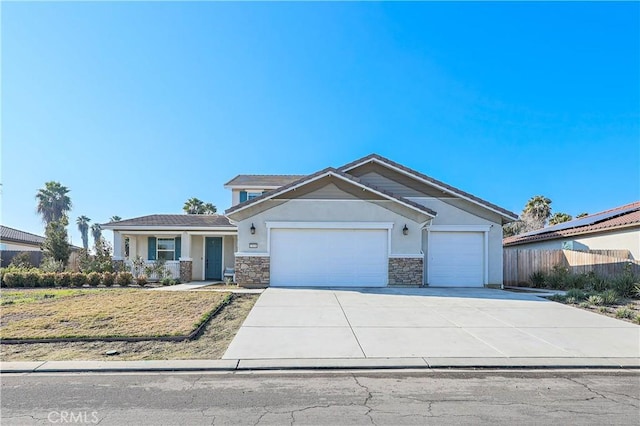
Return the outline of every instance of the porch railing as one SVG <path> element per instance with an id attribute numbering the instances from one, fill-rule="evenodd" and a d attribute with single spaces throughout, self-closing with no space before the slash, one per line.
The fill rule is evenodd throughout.
<path id="1" fill-rule="evenodd" d="M 134 277 L 142 274 L 146 275 L 149 281 L 158 281 L 162 278 L 166 278 L 179 279 L 180 275 L 180 261 L 166 261 L 163 266 L 164 271 L 161 278 L 157 272 L 148 273 L 150 269 L 154 269 L 156 265 L 156 261 L 145 260 L 141 268 L 136 266 L 131 260 L 125 260 L 125 266 L 128 271 L 132 273 Z"/>

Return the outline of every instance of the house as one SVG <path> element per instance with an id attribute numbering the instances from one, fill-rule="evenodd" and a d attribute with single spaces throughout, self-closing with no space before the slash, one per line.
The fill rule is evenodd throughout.
<path id="1" fill-rule="evenodd" d="M 16 251 L 20 252 L 31 251 L 41 251 L 41 244 L 44 242 L 45 238 L 40 236 L 3 225 L 0 225 L 0 249 L 3 251 Z"/>
<path id="2" fill-rule="evenodd" d="M 506 238 L 502 240 L 505 250 L 529 249 L 534 250 L 557 250 L 566 249 L 579 251 L 600 250 L 628 250 L 633 259 L 640 260 L 640 201 L 635 202 L 552 226 L 547 227 L 534 231 Z"/>
<path id="3" fill-rule="evenodd" d="M 381 156 L 373 154 L 338 168 L 327 168 L 309 175 L 239 175 L 224 185 L 232 192 L 232 205 L 223 215 L 152 215 L 105 224 L 102 228 L 114 230 L 114 259 L 119 262 L 139 256 L 149 262 L 162 258 L 182 280 L 221 279 L 225 268 L 234 268 L 237 282 L 244 286 L 342 286 L 375 287 L 391 285 L 418 285 L 479 287 L 502 284 L 502 225 L 517 219 L 516 214 Z M 127 254 L 124 239 L 129 241 Z"/>

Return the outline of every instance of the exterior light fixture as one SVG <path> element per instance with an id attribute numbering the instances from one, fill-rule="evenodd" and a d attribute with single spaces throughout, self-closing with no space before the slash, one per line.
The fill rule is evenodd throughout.
<path id="1" fill-rule="evenodd" d="M 408 235 L 408 232 L 409 230 L 406 224 L 405 224 L 402 230 L 403 235 Z"/>
<path id="2" fill-rule="evenodd" d="M 250 228 L 250 232 L 253 236 L 254 233 L 255 235 L 256 229 L 253 223 L 252 223 Z"/>

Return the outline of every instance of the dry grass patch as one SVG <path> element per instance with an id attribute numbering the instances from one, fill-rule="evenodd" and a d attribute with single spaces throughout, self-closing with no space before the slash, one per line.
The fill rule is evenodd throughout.
<path id="1" fill-rule="evenodd" d="M 20 344 L 0 344 L 0 360 L 5 361 L 82 360 L 155 360 L 178 359 L 217 359 L 221 358 L 259 296 L 255 294 L 240 294 L 234 296 L 230 304 L 226 305 L 205 327 L 202 334 L 196 339 L 177 342 L 159 341 L 119 342 L 71 342 Z M 105 353 L 110 350 L 118 351 L 119 355 L 108 357 Z"/>
<path id="2" fill-rule="evenodd" d="M 3 339 L 109 337 L 150 337 L 187 335 L 197 327 L 208 314 L 214 310 L 229 297 L 229 293 L 162 292 L 128 289 L 110 289 L 108 290 L 88 290 L 72 296 L 64 297 L 45 298 L 27 303 L 16 303 L 3 306 L 0 321 L 0 335 Z M 57 290 L 48 290 L 50 294 Z"/>

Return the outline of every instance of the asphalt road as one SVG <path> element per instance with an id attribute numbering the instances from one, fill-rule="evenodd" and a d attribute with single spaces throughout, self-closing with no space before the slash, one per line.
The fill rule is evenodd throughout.
<path id="1" fill-rule="evenodd" d="M 278 425 L 307 424 L 330 425 L 362 425 L 539 424 L 593 424 L 638 425 L 640 420 L 640 375 L 633 371 L 505 371 L 501 372 L 423 371 L 390 371 L 386 372 L 303 373 L 221 373 L 185 374 L 173 373 L 151 374 L 55 374 L 3 375 L 1 379 L 1 425 L 29 424 L 168 425 Z"/>

